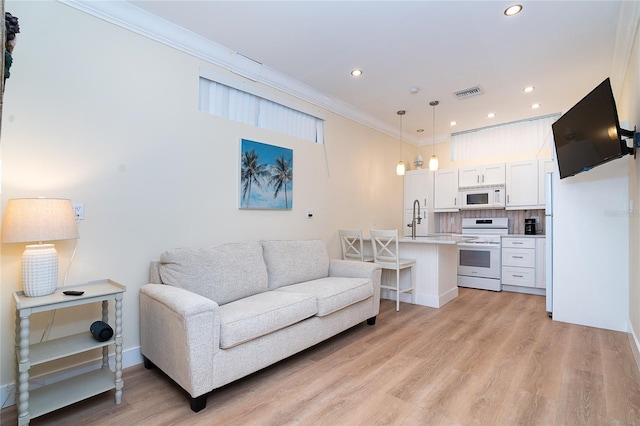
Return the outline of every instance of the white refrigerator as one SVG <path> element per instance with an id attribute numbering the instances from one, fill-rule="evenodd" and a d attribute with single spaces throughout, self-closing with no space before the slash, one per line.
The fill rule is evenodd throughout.
<path id="1" fill-rule="evenodd" d="M 552 317 L 553 309 L 553 172 L 548 172 L 545 176 L 545 222 L 546 246 L 545 261 L 546 301 L 546 310 L 549 316 Z"/>

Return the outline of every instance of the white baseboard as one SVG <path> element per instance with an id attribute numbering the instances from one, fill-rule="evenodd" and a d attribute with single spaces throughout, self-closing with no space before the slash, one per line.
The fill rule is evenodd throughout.
<path id="1" fill-rule="evenodd" d="M 629 333 L 628 333 L 631 349 L 639 371 L 640 371 L 640 341 L 637 335 L 632 326 L 631 322 L 629 322 Z"/>
<path id="2" fill-rule="evenodd" d="M 102 363 L 102 359 L 100 358 L 93 361 L 90 361 L 53 372 L 30 378 L 31 389 L 35 389 L 94 370 L 101 368 Z M 0 386 L 0 401 L 2 401 L 2 409 L 15 404 L 15 382 Z M 127 368 L 142 363 L 143 359 L 140 351 L 140 347 L 137 347 L 123 351 L 123 368 Z M 109 363 L 111 368 L 115 369 L 115 354 L 109 355 Z"/>
<path id="3" fill-rule="evenodd" d="M 458 289 L 457 287 L 440 296 L 435 296 L 416 293 L 416 304 L 419 305 L 435 308 L 440 308 L 458 296 Z M 384 299 L 395 300 L 396 296 L 394 291 L 383 289 L 381 291 L 381 298 Z M 411 303 L 411 294 L 406 293 L 402 293 L 400 297 L 401 302 Z"/>

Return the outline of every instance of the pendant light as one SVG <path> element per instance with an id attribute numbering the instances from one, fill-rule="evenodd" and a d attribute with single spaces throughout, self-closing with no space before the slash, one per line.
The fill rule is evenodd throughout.
<path id="1" fill-rule="evenodd" d="M 405 110 L 400 110 L 396 112 L 398 113 L 396 114 L 400 116 L 400 141 L 401 139 L 400 148 L 400 160 L 397 165 L 396 170 L 396 174 L 399 176 L 403 176 L 405 173 L 405 166 L 401 158 L 402 156 L 403 133 L 402 119 L 406 112 Z"/>
<path id="2" fill-rule="evenodd" d="M 437 105 L 439 105 L 439 101 L 431 101 L 429 105 L 433 107 L 433 127 L 432 150 L 432 156 L 429 162 L 429 171 L 437 171 L 439 166 L 439 162 L 435 154 L 435 110 Z"/>

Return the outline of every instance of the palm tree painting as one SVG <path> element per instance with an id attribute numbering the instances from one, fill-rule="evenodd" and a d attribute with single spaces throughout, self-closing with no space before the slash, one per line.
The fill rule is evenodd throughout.
<path id="1" fill-rule="evenodd" d="M 240 178 L 240 209 L 292 209 L 293 194 L 292 190 L 293 182 L 293 150 L 248 140 L 242 138 L 241 143 Z"/>

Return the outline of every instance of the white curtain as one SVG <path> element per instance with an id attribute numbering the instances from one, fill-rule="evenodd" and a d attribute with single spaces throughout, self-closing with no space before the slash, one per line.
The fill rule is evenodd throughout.
<path id="1" fill-rule="evenodd" d="M 451 139 L 452 161 L 474 160 L 489 157 L 499 157 L 534 152 L 550 152 L 553 138 L 551 125 L 561 116 L 557 115 L 548 116 L 467 132 L 452 134 Z"/>
<path id="2" fill-rule="evenodd" d="M 280 104 L 201 77 L 200 82 L 200 111 L 259 127 L 267 129 L 317 143 L 324 143 L 323 134 L 323 120 Z"/>

